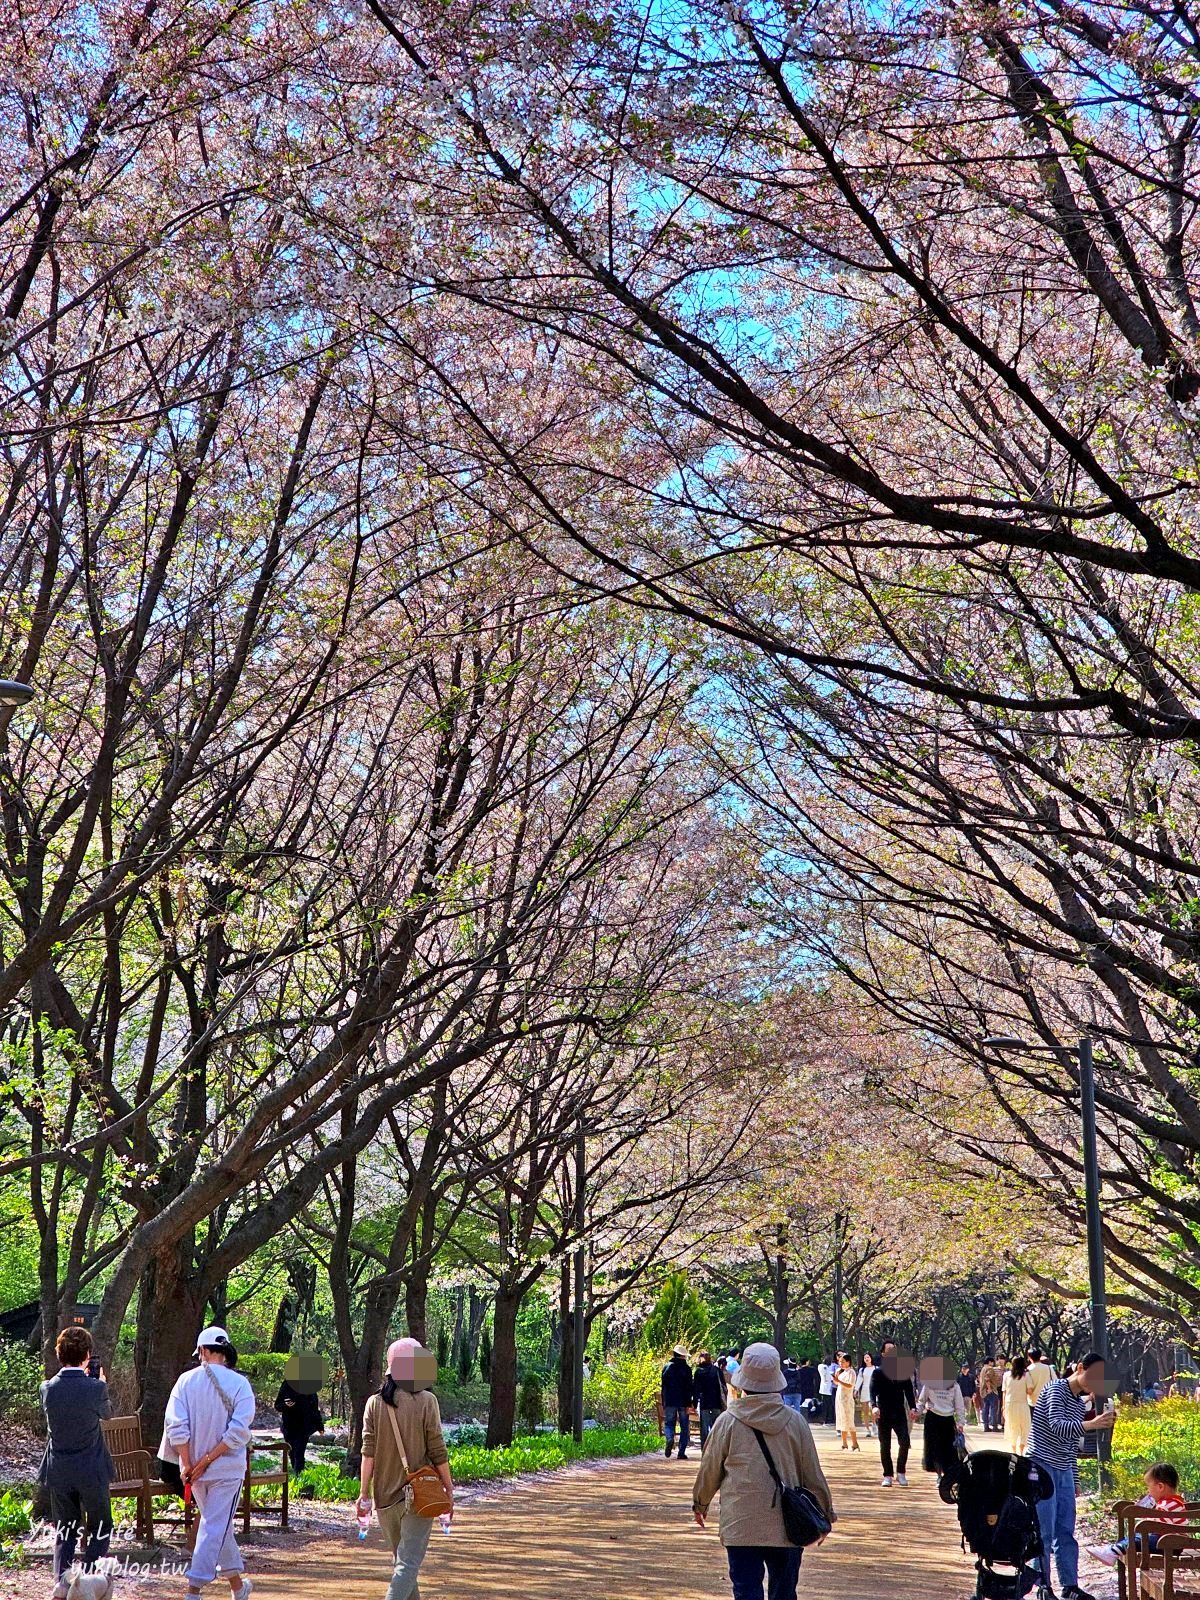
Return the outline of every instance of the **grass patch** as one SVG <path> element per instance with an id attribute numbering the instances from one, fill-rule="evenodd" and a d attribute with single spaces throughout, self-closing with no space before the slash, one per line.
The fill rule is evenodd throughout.
<path id="1" fill-rule="evenodd" d="M 549 1433 L 518 1437 L 511 1446 L 488 1450 L 479 1437 L 448 1445 L 451 1470 L 457 1486 L 492 1481 L 537 1471 L 556 1468 L 581 1460 L 631 1457 L 660 1447 L 659 1435 L 653 1430 L 621 1428 L 588 1429 L 581 1444 L 570 1437 Z M 324 1501 L 344 1501 L 358 1498 L 359 1480 L 346 1476 L 334 1462 L 312 1462 L 293 1481 L 293 1492 L 308 1486 L 316 1499 Z"/>

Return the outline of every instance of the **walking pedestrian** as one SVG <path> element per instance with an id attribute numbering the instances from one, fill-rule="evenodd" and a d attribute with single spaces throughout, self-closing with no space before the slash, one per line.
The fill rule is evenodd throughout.
<path id="1" fill-rule="evenodd" d="M 94 1376 L 87 1370 L 94 1357 L 91 1334 L 83 1327 L 71 1326 L 59 1333 L 55 1348 L 61 1370 L 41 1385 L 40 1396 L 47 1423 L 48 1440 L 38 1479 L 48 1493 L 55 1532 L 53 1567 L 55 1582 L 53 1600 L 65 1600 L 68 1590 L 67 1573 L 74 1563 L 79 1539 L 86 1529 L 87 1539 L 82 1558 L 83 1570 L 94 1573 L 108 1556 L 113 1520 L 109 1489 L 113 1476 L 113 1464 L 99 1424 L 112 1415 L 104 1369 L 96 1364 Z M 112 1577 L 108 1575 L 107 1594 L 112 1595 Z"/>
<path id="2" fill-rule="evenodd" d="M 1003 1379 L 1003 1404 L 1005 1448 L 1015 1454 L 1025 1454 L 1028 1447 L 1031 1423 L 1031 1391 L 1028 1373 L 1028 1364 L 1024 1356 L 1017 1356 Z"/>
<path id="3" fill-rule="evenodd" d="M 821 1405 L 821 1418 L 823 1425 L 834 1426 L 834 1374 L 836 1370 L 836 1361 L 829 1357 L 818 1365 L 819 1385 L 819 1394 Z"/>
<path id="4" fill-rule="evenodd" d="M 984 1433 L 1000 1431 L 1001 1379 L 999 1368 L 989 1355 L 980 1371 L 978 1379 L 978 1387 L 982 1425 Z"/>
<path id="5" fill-rule="evenodd" d="M 293 1472 L 300 1473 L 305 1468 L 307 1443 L 312 1435 L 323 1431 L 324 1422 L 316 1389 L 297 1377 L 298 1388 L 287 1376 L 287 1371 L 293 1366 L 290 1360 L 273 1406 L 280 1415 L 282 1434 L 289 1447 L 289 1454 Z"/>
<path id="6" fill-rule="evenodd" d="M 670 1358 L 661 1374 L 661 1396 L 664 1418 L 665 1456 L 669 1460 L 675 1448 L 676 1429 L 679 1435 L 678 1459 L 685 1460 L 690 1437 L 690 1412 L 693 1390 L 693 1374 L 686 1346 L 679 1344 L 674 1347 Z"/>
<path id="7" fill-rule="evenodd" d="M 878 1424 L 882 1472 L 882 1487 L 891 1489 L 894 1480 L 899 1487 L 907 1487 L 906 1467 L 910 1448 L 910 1424 L 916 1420 L 916 1404 L 912 1381 L 914 1366 L 911 1356 L 901 1354 L 893 1340 L 886 1340 L 881 1347 L 880 1359 L 873 1377 L 871 1394 L 874 1421 Z M 898 1447 L 893 1468 L 892 1444 L 893 1436 Z"/>
<path id="8" fill-rule="evenodd" d="M 976 1380 L 969 1361 L 965 1361 L 960 1365 L 957 1381 L 971 1420 L 976 1422 L 978 1418 L 976 1404 Z"/>
<path id="9" fill-rule="evenodd" d="M 936 1356 L 922 1358 L 919 1370 L 920 1386 L 916 1409 L 923 1418 L 923 1466 L 925 1471 L 941 1476 L 956 1469 L 959 1458 L 959 1445 L 966 1422 L 966 1405 L 951 1363 Z"/>
<path id="10" fill-rule="evenodd" d="M 198 1600 L 203 1587 L 215 1579 L 218 1568 L 229 1584 L 234 1600 L 248 1600 L 252 1587 L 233 1533 L 233 1522 L 247 1466 L 247 1453 L 256 1407 L 251 1384 L 236 1371 L 237 1353 L 224 1329 L 212 1325 L 201 1332 L 194 1353 L 201 1364 L 179 1376 L 168 1399 L 160 1458 L 178 1463 L 184 1485 L 190 1488 L 200 1519 L 187 1574 L 189 1600 Z"/>
<path id="11" fill-rule="evenodd" d="M 861 1409 L 863 1425 L 868 1438 L 875 1438 L 877 1434 L 872 1411 L 871 1384 L 875 1368 L 874 1357 L 869 1351 L 863 1354 L 856 1385 L 856 1395 Z"/>
<path id="12" fill-rule="evenodd" d="M 1009 1357 L 1000 1357 L 996 1363 L 999 1375 L 999 1388 L 1000 1402 L 998 1424 L 999 1431 L 1003 1432 L 1005 1424 L 1004 1408 L 1005 1398 L 1005 1383 L 1009 1370 Z"/>
<path id="13" fill-rule="evenodd" d="M 794 1600 L 803 1551 L 787 1540 L 778 1491 L 766 1460 L 768 1453 L 783 1484 L 808 1489 L 832 1524 L 837 1517 L 806 1418 L 781 1402 L 785 1381 L 775 1347 L 761 1342 L 745 1347 L 741 1370 L 742 1394 L 715 1423 L 701 1461 L 693 1493 L 694 1519 L 703 1528 L 713 1499 L 720 1495 L 720 1537 L 727 1555 L 733 1600 L 763 1600 L 765 1575 L 768 1600 Z"/>
<path id="14" fill-rule="evenodd" d="M 364 1412 L 358 1511 L 370 1513 L 374 1493 L 374 1508 L 393 1554 L 394 1568 L 386 1600 L 419 1600 L 418 1575 L 427 1553 L 435 1518 L 412 1512 L 405 1486 L 408 1476 L 422 1467 L 434 1468 L 450 1501 L 446 1526 L 453 1520 L 453 1484 L 438 1402 L 431 1389 L 436 1376 L 436 1359 L 414 1338 L 400 1338 L 390 1345 L 387 1356 L 387 1370 L 380 1390 L 369 1398 Z"/>
<path id="15" fill-rule="evenodd" d="M 837 1354 L 837 1367 L 834 1374 L 836 1425 L 841 1437 L 841 1446 L 843 1450 L 851 1449 L 856 1452 L 860 1450 L 855 1423 L 854 1394 L 857 1381 L 857 1375 L 847 1353 L 843 1351 Z"/>
<path id="16" fill-rule="evenodd" d="M 809 1358 L 805 1357 L 799 1363 L 798 1375 L 799 1389 L 802 1408 L 804 1403 L 818 1398 L 820 1381 L 818 1371 Z"/>
<path id="17" fill-rule="evenodd" d="M 1094 1352 L 1087 1354 L 1072 1374 L 1046 1384 L 1033 1410 L 1029 1451 L 1030 1458 L 1046 1470 L 1054 1484 L 1053 1496 L 1036 1504 L 1044 1553 L 1042 1560 L 1044 1588 L 1050 1589 L 1052 1554 L 1061 1588 L 1062 1600 L 1093 1600 L 1078 1584 L 1078 1546 L 1075 1533 L 1076 1511 L 1076 1461 L 1087 1433 L 1112 1428 L 1116 1416 L 1111 1404 L 1085 1421 L 1085 1397 L 1093 1396 L 1099 1409 L 1103 1404 L 1105 1377 L 1103 1357 Z"/>
<path id="18" fill-rule="evenodd" d="M 1031 1411 L 1044 1388 L 1054 1377 L 1054 1370 L 1045 1359 L 1043 1351 L 1037 1346 L 1030 1348 L 1027 1375 L 1029 1382 L 1029 1398 Z"/>
<path id="19" fill-rule="evenodd" d="M 698 1414 L 701 1449 L 703 1449 L 713 1424 L 726 1406 L 725 1384 L 720 1373 L 709 1352 L 703 1350 L 698 1353 L 698 1363 L 693 1374 L 692 1398 Z"/>
<path id="20" fill-rule="evenodd" d="M 786 1384 L 786 1388 L 783 1398 L 784 1403 L 797 1411 L 802 1408 L 803 1398 L 801 1391 L 801 1369 L 791 1357 L 784 1357 L 781 1364 Z"/>

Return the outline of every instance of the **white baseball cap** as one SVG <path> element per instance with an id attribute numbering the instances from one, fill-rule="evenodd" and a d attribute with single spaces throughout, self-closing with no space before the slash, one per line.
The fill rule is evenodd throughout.
<path id="1" fill-rule="evenodd" d="M 210 1326 L 202 1331 L 197 1340 L 196 1348 L 193 1354 L 198 1355 L 201 1348 L 219 1348 L 231 1345 L 231 1341 L 223 1328 L 216 1326 Z"/>

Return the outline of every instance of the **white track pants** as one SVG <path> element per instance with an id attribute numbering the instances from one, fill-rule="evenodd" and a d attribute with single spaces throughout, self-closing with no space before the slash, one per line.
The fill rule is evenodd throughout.
<path id="1" fill-rule="evenodd" d="M 244 1563 L 233 1534 L 233 1523 L 242 1491 L 242 1479 L 210 1482 L 200 1479 L 193 1487 L 193 1493 L 200 1516 L 197 1537 L 187 1576 L 191 1587 L 195 1589 L 214 1580 L 219 1567 L 222 1574 L 244 1572 Z"/>

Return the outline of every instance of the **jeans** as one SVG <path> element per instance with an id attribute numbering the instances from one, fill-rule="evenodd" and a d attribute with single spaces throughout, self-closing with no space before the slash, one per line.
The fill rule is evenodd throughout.
<path id="1" fill-rule="evenodd" d="M 767 1582 L 766 1600 L 796 1600 L 796 1590 L 803 1551 L 795 1547 L 729 1546 L 727 1553 L 733 1600 L 764 1600 L 764 1568 Z"/>
<path id="2" fill-rule="evenodd" d="M 882 1471 L 884 1476 L 893 1477 L 893 1463 L 891 1442 L 893 1433 L 897 1441 L 896 1473 L 905 1474 L 910 1446 L 910 1433 L 907 1413 L 890 1414 L 886 1411 L 881 1413 L 878 1425 Z"/>
<path id="3" fill-rule="evenodd" d="M 1001 1425 L 1000 1420 L 1001 1396 L 997 1393 L 989 1393 L 984 1396 L 982 1402 L 982 1424 L 984 1431 L 999 1431 Z"/>
<path id="4" fill-rule="evenodd" d="M 666 1406 L 664 1412 L 666 1454 L 670 1454 L 674 1444 L 676 1425 L 678 1424 L 680 1432 L 679 1456 L 685 1455 L 690 1441 L 690 1423 L 688 1407 Z"/>
<path id="5" fill-rule="evenodd" d="M 797 1411 L 801 1411 L 803 1402 L 801 1394 L 797 1393 L 786 1393 L 781 1397 L 784 1404 Z"/>
<path id="6" fill-rule="evenodd" d="M 418 1580 L 419 1571 L 427 1552 L 435 1519 L 417 1516 L 407 1509 L 407 1502 L 403 1500 L 378 1510 L 379 1523 L 394 1553 L 394 1569 L 386 1600 L 420 1600 Z"/>
<path id="7" fill-rule="evenodd" d="M 1135 1549 L 1140 1555 L 1144 1540 L 1150 1554 L 1154 1554 L 1157 1550 L 1160 1536 L 1154 1532 L 1144 1535 L 1140 1533 L 1135 1536 Z M 1127 1552 L 1129 1542 L 1128 1538 L 1122 1538 L 1114 1544 L 1113 1549 L 1122 1556 Z"/>
<path id="8" fill-rule="evenodd" d="M 74 1564 L 79 1536 L 86 1524 L 88 1538 L 82 1561 L 83 1566 L 89 1570 L 108 1555 L 113 1519 L 107 1483 L 98 1482 L 68 1490 L 52 1489 L 50 1493 L 51 1513 L 56 1531 L 54 1554 L 54 1575 L 57 1580 Z"/>
<path id="9" fill-rule="evenodd" d="M 1049 1588 L 1051 1581 L 1051 1552 L 1058 1574 L 1060 1589 L 1067 1590 L 1078 1584 L 1078 1545 L 1075 1534 L 1076 1510 L 1076 1489 L 1074 1468 L 1051 1467 L 1042 1462 L 1054 1482 L 1054 1493 L 1052 1497 L 1037 1504 L 1037 1512 L 1044 1553 L 1042 1558 L 1045 1585 Z"/>
<path id="10" fill-rule="evenodd" d="M 711 1428 L 717 1419 L 722 1413 L 719 1408 L 700 1408 L 699 1413 L 700 1441 L 702 1449 L 706 1441 Z"/>

